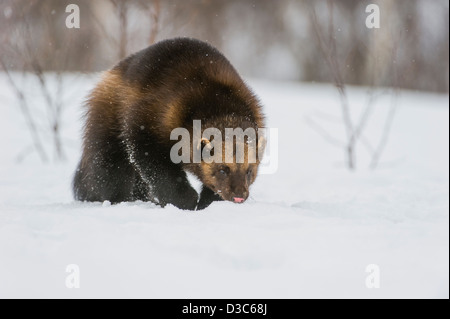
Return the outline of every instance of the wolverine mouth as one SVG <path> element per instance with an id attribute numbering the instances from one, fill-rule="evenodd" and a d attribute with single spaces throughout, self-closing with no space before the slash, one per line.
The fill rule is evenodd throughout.
<path id="1" fill-rule="evenodd" d="M 246 199 L 245 197 L 241 197 L 231 196 L 225 194 L 220 190 L 218 190 L 214 192 L 224 200 L 226 201 L 230 201 L 234 203 L 240 203 L 238 204 L 244 203 Z M 212 186 L 211 188 L 213 188 Z"/>

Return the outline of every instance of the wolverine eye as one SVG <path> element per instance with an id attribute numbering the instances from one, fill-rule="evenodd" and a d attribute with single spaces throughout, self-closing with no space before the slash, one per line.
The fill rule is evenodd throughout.
<path id="1" fill-rule="evenodd" d="M 221 175 L 226 176 L 228 175 L 230 170 L 229 167 L 221 167 L 223 168 L 219 169 L 219 171 Z"/>

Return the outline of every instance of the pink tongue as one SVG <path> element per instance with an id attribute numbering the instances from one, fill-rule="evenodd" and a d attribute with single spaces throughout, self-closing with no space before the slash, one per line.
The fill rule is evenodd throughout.
<path id="1" fill-rule="evenodd" d="M 234 197 L 233 198 L 234 202 L 237 203 L 242 203 L 244 200 L 244 198 Z"/>

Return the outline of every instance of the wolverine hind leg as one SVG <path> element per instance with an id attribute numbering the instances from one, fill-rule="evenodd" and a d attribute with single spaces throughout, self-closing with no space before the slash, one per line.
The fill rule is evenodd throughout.
<path id="1" fill-rule="evenodd" d="M 132 166 L 124 159 L 120 159 L 114 156 L 106 158 L 102 158 L 100 154 L 92 160 L 84 162 L 80 162 L 74 176 L 73 183 L 73 192 L 76 200 L 93 202 L 97 200 L 101 202 L 107 200 L 113 203 L 118 203 L 133 200 L 133 190 L 135 187 L 135 172 Z"/>

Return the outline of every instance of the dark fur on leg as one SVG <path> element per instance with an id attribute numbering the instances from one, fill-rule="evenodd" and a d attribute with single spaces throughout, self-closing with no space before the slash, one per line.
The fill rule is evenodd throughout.
<path id="1" fill-rule="evenodd" d="M 199 202 L 198 202 L 196 210 L 202 210 L 209 206 L 212 202 L 217 201 L 223 201 L 223 199 L 217 194 L 207 187 L 203 186 L 200 196 Z"/>
<path id="2" fill-rule="evenodd" d="M 128 147 L 126 148 L 128 155 L 132 160 L 132 164 L 144 182 L 150 184 L 150 192 L 152 199 L 163 207 L 169 203 L 181 209 L 190 210 L 195 210 L 198 199 L 198 194 L 191 186 L 187 179 L 186 173 L 179 164 L 174 164 L 169 158 L 170 150 L 166 145 L 162 145 L 159 141 L 150 131 L 142 130 L 139 125 L 128 124 L 124 130 L 124 138 L 127 142 Z M 135 114 L 128 115 L 132 123 L 139 123 L 139 120 L 134 118 Z"/>

